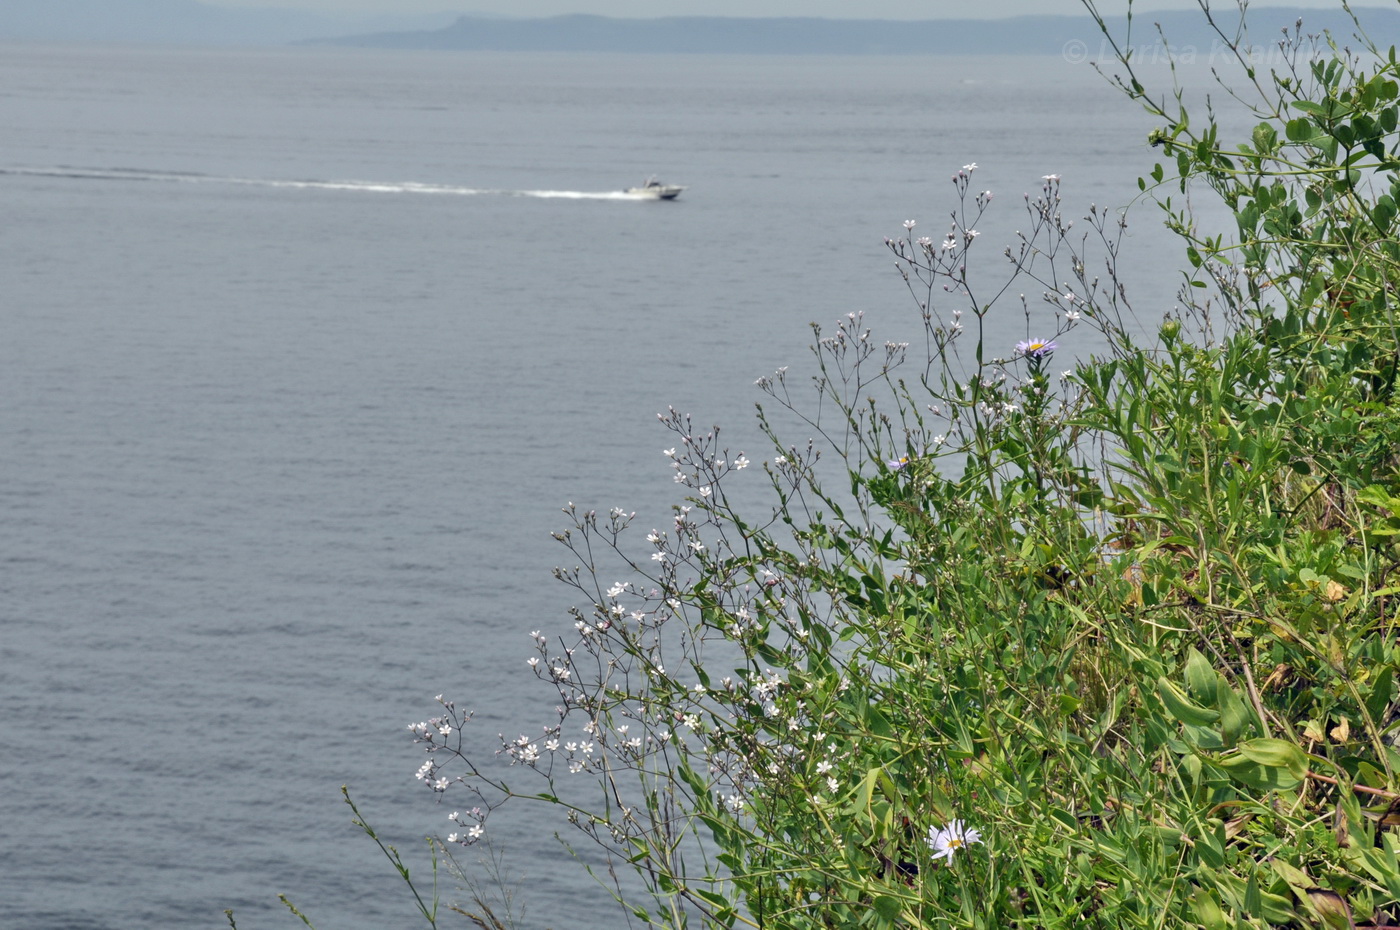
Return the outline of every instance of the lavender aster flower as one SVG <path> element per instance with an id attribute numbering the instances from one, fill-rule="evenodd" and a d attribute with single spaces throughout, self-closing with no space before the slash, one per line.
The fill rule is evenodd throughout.
<path id="1" fill-rule="evenodd" d="M 1030 359 L 1038 360 L 1047 357 L 1059 347 L 1053 340 L 1035 339 L 1027 339 L 1017 343 L 1015 349 L 1017 355 Z"/>
<path id="2" fill-rule="evenodd" d="M 893 471 L 898 471 L 908 466 L 910 460 L 908 456 L 903 456 L 899 458 L 890 460 L 886 463 L 888 468 Z"/>

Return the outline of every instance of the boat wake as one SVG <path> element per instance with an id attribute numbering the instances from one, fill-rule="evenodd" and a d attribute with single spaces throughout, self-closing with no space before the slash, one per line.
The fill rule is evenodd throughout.
<path id="1" fill-rule="evenodd" d="M 524 197 L 553 199 L 604 200 L 636 201 L 647 198 L 623 191 L 599 192 L 552 190 L 518 190 L 488 189 L 415 182 L 391 182 L 348 180 L 288 180 L 249 178 L 127 168 L 94 168 L 67 166 L 41 167 L 14 167 L 0 166 L 0 176 L 24 176 L 82 180 L 133 181 L 165 183 L 237 185 L 271 188 L 330 190 L 364 193 Z"/>

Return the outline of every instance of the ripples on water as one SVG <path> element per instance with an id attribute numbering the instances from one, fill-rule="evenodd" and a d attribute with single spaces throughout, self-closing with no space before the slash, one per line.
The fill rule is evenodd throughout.
<path id="1" fill-rule="evenodd" d="M 1135 109 L 1059 60 L 786 59 L 410 54 L 315 50 L 247 51 L 10 48 L 0 57 L 5 263 L 0 561 L 0 676 L 0 894 L 7 926 L 59 928 L 220 925 L 222 908 L 237 907 L 244 927 L 291 925 L 274 896 L 285 891 L 322 927 L 352 930 L 411 925 L 412 905 L 337 799 L 347 782 L 374 823 L 412 858 L 422 835 L 446 829 L 446 815 L 411 778 L 420 761 L 403 725 L 430 715 L 439 691 L 475 708 L 484 745 L 550 721 L 552 700 L 525 672 L 529 629 L 563 631 L 567 592 L 550 580 L 563 504 L 637 509 L 642 525 L 662 525 L 675 498 L 654 413 L 671 403 L 727 425 L 731 449 L 762 457 L 750 419 L 754 378 L 784 364 L 802 372 L 811 322 L 868 310 L 878 338 L 909 338 L 916 319 L 880 243 L 912 215 L 940 236 L 957 167 L 978 160 L 978 182 L 1002 195 L 980 241 L 1002 243 L 1021 222 L 1020 195 L 1054 170 L 1075 207 L 1123 204 L 1151 164 Z M 521 871 L 535 926 L 617 927 L 617 911 L 551 837 L 564 824 L 506 809 L 490 828 Z M 654 172 L 690 187 L 677 203 L 635 203 L 616 191 Z M 1139 261 L 1148 319 L 1171 306 L 1168 270 Z M 1025 321 L 1007 318 L 1004 340 L 1025 336 Z M 1158 241 L 1145 234 L 1132 245 L 1143 259 Z"/>

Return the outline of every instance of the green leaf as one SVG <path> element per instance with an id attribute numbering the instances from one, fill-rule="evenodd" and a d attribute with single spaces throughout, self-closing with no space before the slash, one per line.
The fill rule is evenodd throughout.
<path id="1" fill-rule="evenodd" d="M 1384 721 L 1390 704 L 1393 672 L 1392 667 L 1388 665 L 1383 667 L 1372 684 L 1371 693 L 1366 699 L 1366 707 L 1373 721 Z"/>
<path id="2" fill-rule="evenodd" d="M 1289 140 L 1296 143 L 1308 142 L 1313 136 L 1315 131 L 1312 122 L 1304 118 L 1295 118 L 1288 121 L 1285 128 L 1286 135 Z"/>
<path id="3" fill-rule="evenodd" d="M 1305 779 L 1308 771 L 1306 756 L 1299 747 L 1285 740 L 1261 737 L 1243 742 L 1237 747 L 1240 754 L 1261 765 L 1283 768 L 1300 780 Z"/>
<path id="4" fill-rule="evenodd" d="M 1218 902 L 1208 889 L 1199 886 L 1191 897 L 1191 906 L 1197 919 L 1206 930 L 1229 930 L 1230 926 Z"/>
<path id="5" fill-rule="evenodd" d="M 1217 700 L 1217 689 L 1219 681 L 1219 675 L 1206 657 L 1193 647 L 1189 651 L 1185 672 L 1186 682 L 1192 698 L 1204 704 L 1215 704 Z"/>
<path id="6" fill-rule="evenodd" d="M 1207 726 L 1215 723 L 1221 717 L 1218 712 L 1201 706 L 1192 701 L 1173 683 L 1162 676 L 1158 681 L 1158 693 L 1169 714 L 1179 722 L 1193 726 Z"/>
<path id="7" fill-rule="evenodd" d="M 902 905 L 899 898 L 888 895 L 877 895 L 874 899 L 874 908 L 881 917 L 891 922 L 899 920 L 902 910 Z"/>
<path id="8" fill-rule="evenodd" d="M 1262 907 L 1262 902 L 1257 875 L 1251 872 L 1247 883 L 1243 901 L 1245 913 L 1252 914 L 1258 914 Z"/>
<path id="9" fill-rule="evenodd" d="M 1307 774 L 1306 756 L 1299 747 L 1282 740 L 1270 738 L 1256 738 L 1239 744 L 1236 751 L 1218 759 L 1216 763 L 1233 779 L 1261 791 L 1279 791 L 1293 789 L 1303 782 Z"/>
<path id="10" fill-rule="evenodd" d="M 893 738 L 895 733 L 893 728 L 883 713 L 873 705 L 866 705 L 865 721 L 871 732 L 878 736 L 889 738 Z"/>
<path id="11" fill-rule="evenodd" d="M 868 770 L 853 798 L 854 813 L 865 813 L 871 809 L 874 790 L 881 774 L 882 769 L 878 766 Z"/>
<path id="12" fill-rule="evenodd" d="M 1240 736 L 1253 720 L 1253 714 L 1236 692 L 1226 686 L 1222 686 L 1219 692 L 1218 705 L 1221 713 L 1220 730 L 1226 747 L 1233 746 Z"/>

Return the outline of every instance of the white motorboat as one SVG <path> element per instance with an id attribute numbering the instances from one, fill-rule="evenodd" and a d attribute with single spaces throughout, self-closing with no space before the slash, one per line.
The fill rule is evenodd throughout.
<path id="1" fill-rule="evenodd" d="M 624 193 L 640 198 L 664 200 L 673 200 L 686 188 L 682 186 L 662 184 L 654 175 L 646 181 L 642 186 L 627 188 Z"/>

